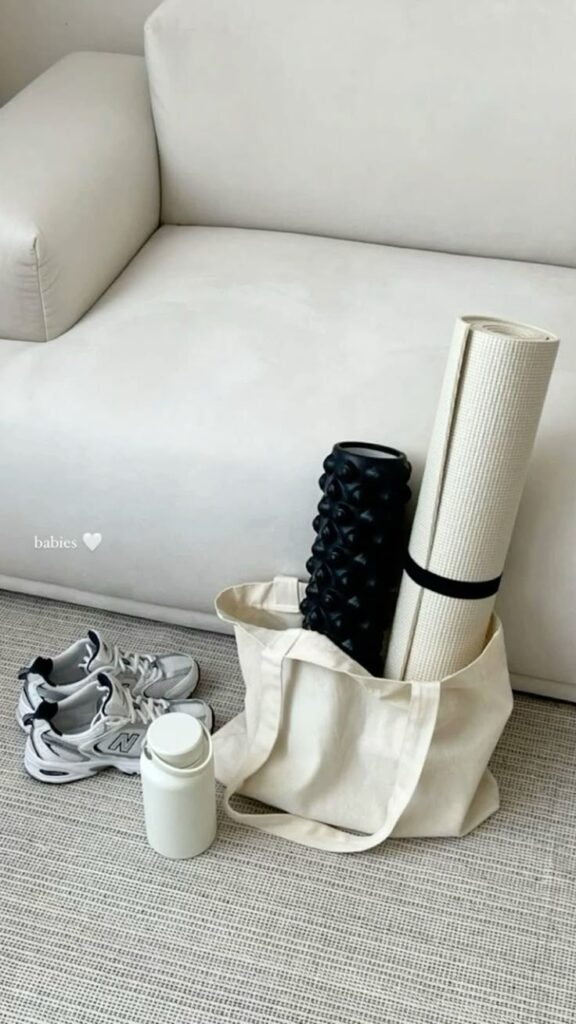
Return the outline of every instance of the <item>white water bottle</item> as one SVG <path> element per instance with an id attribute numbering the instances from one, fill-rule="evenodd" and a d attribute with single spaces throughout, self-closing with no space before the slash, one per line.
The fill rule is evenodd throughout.
<path id="1" fill-rule="evenodd" d="M 216 802 L 212 742 L 209 733 L 199 721 L 185 713 L 173 712 L 156 719 L 147 731 L 141 756 L 141 775 L 147 839 L 152 848 L 165 857 L 179 859 L 195 857 L 210 846 L 216 836 Z"/>

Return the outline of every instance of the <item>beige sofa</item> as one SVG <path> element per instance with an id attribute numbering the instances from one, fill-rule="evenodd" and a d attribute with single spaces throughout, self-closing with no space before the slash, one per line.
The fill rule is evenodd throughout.
<path id="1" fill-rule="evenodd" d="M 3 503 L 0 543 L 0 587 L 209 628 L 220 628 L 213 614 L 213 596 L 232 581 L 267 578 L 278 572 L 305 574 L 321 461 L 336 439 L 353 438 L 392 444 L 408 452 L 420 474 L 455 316 L 479 313 L 541 324 L 560 335 L 562 342 L 499 599 L 515 681 L 523 689 L 576 700 L 576 472 L 576 205 L 574 191 L 576 96 L 571 78 L 576 11 L 562 19 L 536 0 L 466 5 L 456 18 L 450 0 L 429 5 L 399 0 L 307 0 L 168 0 L 146 25 L 146 59 L 115 54 L 77 53 L 60 62 L 0 110 L 0 475 Z M 93 551 L 82 541 L 84 534 L 102 535 Z"/>

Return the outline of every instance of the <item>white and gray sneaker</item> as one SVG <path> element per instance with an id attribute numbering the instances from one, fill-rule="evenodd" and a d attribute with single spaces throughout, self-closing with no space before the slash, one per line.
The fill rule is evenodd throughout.
<path id="1" fill-rule="evenodd" d="M 112 766 L 127 774 L 136 774 L 141 770 L 139 761 L 144 737 L 150 723 L 157 717 L 174 712 L 183 712 L 196 718 L 211 732 L 214 725 L 213 711 L 207 703 L 198 699 L 171 701 L 146 697 L 134 697 L 130 689 L 109 673 L 102 672 L 88 680 L 75 692 L 57 702 L 42 701 L 31 717 L 24 758 L 24 766 L 29 775 L 42 782 L 62 784 L 86 778 Z"/>
<path id="2" fill-rule="evenodd" d="M 108 670 L 124 684 L 128 685 L 133 695 L 174 700 L 190 696 L 197 686 L 200 674 L 198 664 L 190 655 L 179 653 L 160 655 L 141 654 L 124 651 L 116 644 L 109 643 L 95 630 L 90 629 L 86 637 L 77 641 L 64 651 L 53 657 L 37 656 L 30 666 L 23 668 L 19 674 L 22 686 L 16 717 L 21 727 L 27 731 L 27 720 L 36 710 L 42 701 L 55 702 L 73 694 L 95 673 L 101 670 Z"/>

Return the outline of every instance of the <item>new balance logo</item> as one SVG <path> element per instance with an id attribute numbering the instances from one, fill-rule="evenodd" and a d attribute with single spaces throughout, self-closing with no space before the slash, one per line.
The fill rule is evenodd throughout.
<path id="1" fill-rule="evenodd" d="M 131 733 L 123 732 L 116 735 L 109 743 L 107 749 L 111 752 L 118 752 L 122 754 L 128 754 L 138 741 L 140 737 L 140 733 Z"/>

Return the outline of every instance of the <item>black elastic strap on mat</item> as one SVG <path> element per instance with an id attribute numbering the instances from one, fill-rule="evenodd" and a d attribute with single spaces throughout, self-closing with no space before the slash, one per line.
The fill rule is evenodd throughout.
<path id="1" fill-rule="evenodd" d="M 477 600 L 489 597 L 495 594 L 498 590 L 502 576 L 487 581 L 473 582 L 457 581 L 434 573 L 419 566 L 407 551 L 405 565 L 405 570 L 413 581 L 423 588 L 448 597 L 464 600 Z"/>

